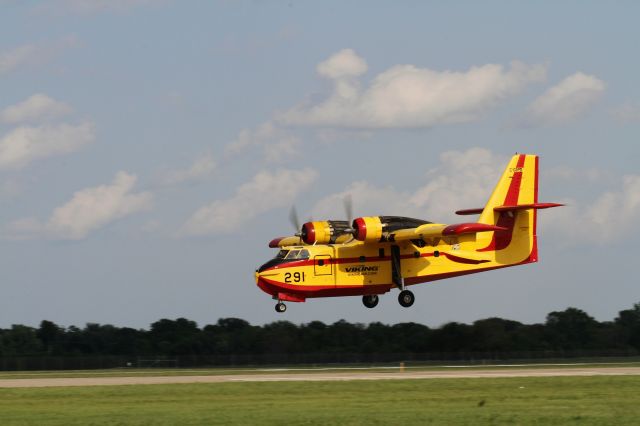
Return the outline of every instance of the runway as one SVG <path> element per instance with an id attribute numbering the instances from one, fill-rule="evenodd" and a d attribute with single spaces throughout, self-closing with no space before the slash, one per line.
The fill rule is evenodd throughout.
<path id="1" fill-rule="evenodd" d="M 355 371 L 287 373 L 281 372 L 272 372 L 257 374 L 191 375 L 193 376 L 158 376 L 124 377 L 40 378 L 12 379 L 0 379 L 0 388 L 29 388 L 83 386 L 149 385 L 154 384 L 228 383 L 241 382 L 313 381 L 391 380 L 416 380 L 439 379 L 474 378 L 542 377 L 593 376 L 617 376 L 640 375 L 640 367 L 572 367 L 568 368 L 550 367 L 516 367 L 514 368 L 502 368 L 437 370 L 401 371 L 397 370 L 384 372 L 363 370 Z"/>

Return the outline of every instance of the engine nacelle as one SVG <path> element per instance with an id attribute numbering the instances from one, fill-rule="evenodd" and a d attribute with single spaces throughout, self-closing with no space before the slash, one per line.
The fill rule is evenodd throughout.
<path id="1" fill-rule="evenodd" d="M 349 226 L 347 221 L 338 221 L 330 220 L 328 221 L 322 221 L 308 222 L 303 224 L 300 235 L 301 239 L 307 244 L 328 244 L 335 243 L 338 237 L 345 235 L 350 233 Z"/>
<path id="2" fill-rule="evenodd" d="M 373 242 L 381 241 L 384 227 L 380 217 L 376 216 L 377 217 L 364 217 L 356 218 L 353 222 L 354 236 L 358 241 Z"/>

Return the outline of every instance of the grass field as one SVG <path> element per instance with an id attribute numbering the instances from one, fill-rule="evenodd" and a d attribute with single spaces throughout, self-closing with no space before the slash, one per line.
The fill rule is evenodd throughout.
<path id="1" fill-rule="evenodd" d="M 603 377 L 578 377 L 422 380 L 324 382 L 282 382 L 112 386 L 100 387 L 0 389 L 0 425 L 215 425 L 220 424 L 301 425 L 382 425 L 391 424 L 414 425 L 566 425 L 638 425 L 640 417 L 640 376 L 607 376 Z"/>

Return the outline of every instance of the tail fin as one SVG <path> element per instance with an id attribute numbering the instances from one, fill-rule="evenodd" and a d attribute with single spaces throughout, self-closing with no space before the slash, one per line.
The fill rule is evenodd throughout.
<path id="1" fill-rule="evenodd" d="M 506 228 L 506 231 L 497 231 L 478 238 L 478 251 L 496 251 L 496 260 L 502 263 L 516 263 L 526 261 L 533 262 L 537 261 L 537 238 L 536 234 L 537 216 L 537 208 L 547 208 L 538 204 L 538 156 L 534 155 L 516 154 L 511 159 L 491 195 L 477 222 L 489 225 L 495 225 Z"/>

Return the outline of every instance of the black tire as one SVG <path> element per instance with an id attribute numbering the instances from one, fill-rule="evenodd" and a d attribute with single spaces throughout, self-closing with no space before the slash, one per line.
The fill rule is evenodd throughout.
<path id="1" fill-rule="evenodd" d="M 399 293 L 398 300 L 400 305 L 406 308 L 412 306 L 415 301 L 415 297 L 413 293 L 408 290 L 404 290 Z"/>
<path id="2" fill-rule="evenodd" d="M 286 310 L 287 309 L 285 304 L 281 302 L 279 302 L 279 303 L 275 305 L 275 308 L 276 312 L 280 313 L 284 313 Z"/>
<path id="3" fill-rule="evenodd" d="M 368 308 L 372 308 L 376 307 L 379 301 L 379 299 L 377 295 L 364 295 L 362 299 L 364 306 Z"/>

